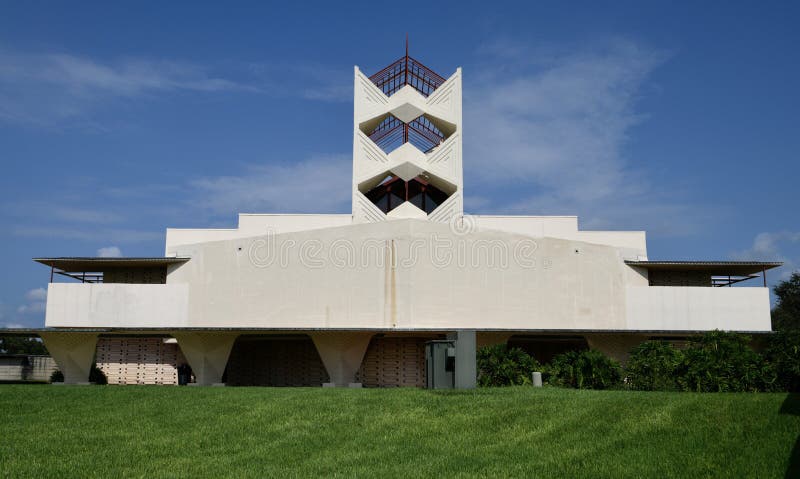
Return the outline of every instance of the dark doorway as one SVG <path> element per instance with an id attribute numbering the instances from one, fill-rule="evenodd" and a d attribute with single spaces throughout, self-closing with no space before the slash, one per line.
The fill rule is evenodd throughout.
<path id="1" fill-rule="evenodd" d="M 311 338 L 306 335 L 277 336 L 240 336 L 235 342 L 231 352 L 226 371 L 227 384 L 233 386 L 300 386 L 317 387 L 329 381 L 328 374 Z"/>

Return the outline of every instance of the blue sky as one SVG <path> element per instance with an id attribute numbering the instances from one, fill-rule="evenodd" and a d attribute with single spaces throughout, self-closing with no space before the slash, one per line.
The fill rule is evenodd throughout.
<path id="1" fill-rule="evenodd" d="M 234 227 L 237 212 L 349 212 L 353 64 L 373 73 L 403 54 L 404 33 L 410 33 L 411 54 L 445 77 L 460 65 L 464 68 L 465 176 L 466 209 L 471 213 L 578 214 L 583 229 L 647 229 L 650 259 L 779 259 L 788 265 L 770 275 L 773 281 L 800 267 L 800 228 L 796 194 L 800 170 L 800 55 L 799 3 L 687 2 L 679 5 L 653 2 L 491 2 L 431 2 L 418 9 L 411 4 L 325 2 L 318 4 L 147 2 L 48 3 L 4 2 L 0 18 L 0 258 L 6 270 L 0 281 L 0 326 L 41 326 L 48 269 L 31 261 L 36 256 L 161 255 L 166 227 Z"/>

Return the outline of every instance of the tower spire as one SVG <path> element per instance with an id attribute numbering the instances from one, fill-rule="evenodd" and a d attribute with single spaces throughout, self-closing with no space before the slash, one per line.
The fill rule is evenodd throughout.
<path id="1" fill-rule="evenodd" d="M 407 85 L 409 84 L 409 64 L 408 41 L 408 32 L 406 33 L 405 50 L 405 56 L 404 67 L 405 71 L 404 76 L 404 84 Z"/>

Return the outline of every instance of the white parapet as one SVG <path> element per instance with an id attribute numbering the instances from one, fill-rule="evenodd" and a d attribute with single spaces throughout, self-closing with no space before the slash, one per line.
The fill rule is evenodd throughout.
<path id="1" fill-rule="evenodd" d="M 662 286 L 627 287 L 627 329 L 634 330 L 663 331 L 706 331 L 715 329 L 737 331 L 771 331 L 769 292 L 768 288 L 754 287 L 684 287 Z"/>
<path id="2" fill-rule="evenodd" d="M 50 283 L 48 290 L 46 321 L 46 327 L 123 327 L 127 328 L 174 327 L 184 327 L 188 325 L 188 300 L 189 284 L 116 284 Z"/>

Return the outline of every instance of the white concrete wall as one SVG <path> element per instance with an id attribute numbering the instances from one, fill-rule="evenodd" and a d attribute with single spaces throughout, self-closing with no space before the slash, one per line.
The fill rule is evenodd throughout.
<path id="1" fill-rule="evenodd" d="M 578 229 L 578 218 L 574 216 L 506 216 L 484 215 L 471 215 L 470 217 L 478 228 L 495 230 L 537 237 L 549 237 L 579 241 L 610 246 L 620 249 L 624 259 L 641 259 L 647 257 L 646 236 L 645 231 L 582 231 Z"/>
<path id="2" fill-rule="evenodd" d="M 276 233 L 286 233 L 348 225 L 352 223 L 352 214 L 245 214 L 239 214 L 239 229 L 241 233 L 247 236 L 263 235 L 269 231 Z"/>
<path id="3" fill-rule="evenodd" d="M 238 229 L 199 229 L 177 228 L 167 228 L 166 233 L 166 245 L 165 250 L 168 251 L 177 245 L 192 244 L 214 241 L 218 241 L 236 238 L 241 236 Z"/>
<path id="4" fill-rule="evenodd" d="M 536 237 L 572 238 L 578 233 L 578 216 L 515 216 L 493 215 L 468 215 L 473 220 L 478 228 L 502 231 Z"/>
<path id="5" fill-rule="evenodd" d="M 756 287 L 690 287 L 646 286 L 627 288 L 627 322 L 626 329 L 639 330 L 711 330 L 716 329 L 738 331 L 771 331 L 769 292 L 768 288 Z"/>
<path id="6" fill-rule="evenodd" d="M 48 289 L 45 327 L 185 327 L 189 325 L 187 313 L 189 286 L 185 284 L 112 284 L 50 283 Z"/>
<path id="7" fill-rule="evenodd" d="M 535 239 L 497 231 L 480 231 L 464 236 L 453 233 L 448 225 L 418 220 L 400 220 L 262 237 L 255 237 L 180 247 L 193 259 L 170 274 L 167 282 L 190 284 L 189 316 L 193 327 L 224 327 L 430 329 L 482 328 L 487 329 L 625 329 L 625 277 L 629 268 L 620 260 L 617 250 L 607 246 L 550 238 Z M 529 245 L 532 264 L 520 265 L 511 257 L 522 242 Z M 488 248 L 505 248 L 507 263 L 488 266 Z M 351 247 L 355 266 L 337 264 L 330 256 L 337 247 L 342 254 Z M 446 265 L 436 259 L 437 252 L 431 241 L 451 244 L 443 250 L 452 256 Z M 269 241 L 278 253 L 270 264 L 259 268 L 252 258 L 266 258 Z M 320 252 L 316 259 L 300 258 L 306 245 Z M 462 263 L 457 257 L 462 246 L 471 258 Z M 347 254 L 338 257 L 340 263 L 350 262 Z"/>
<path id="8" fill-rule="evenodd" d="M 198 229 L 168 228 L 166 234 L 166 251 L 175 251 L 175 246 L 234 239 L 262 235 L 270 231 L 277 233 L 284 233 L 347 225 L 352 223 L 352 215 L 348 214 L 258 214 L 240 213 L 238 223 L 238 228 L 232 229 Z"/>
<path id="9" fill-rule="evenodd" d="M 611 246 L 619 249 L 624 259 L 639 260 L 647 259 L 646 234 L 644 231 L 579 231 L 573 239 L 586 242 Z"/>
<path id="10" fill-rule="evenodd" d="M 644 275 L 623 263 L 615 247 L 549 237 L 537 238 L 490 230 L 458 235 L 448 225 L 420 220 L 397 220 L 180 246 L 193 259 L 170 272 L 167 285 L 109 284 L 50 284 L 46 326 L 75 327 L 225 327 L 229 328 L 431 330 L 473 329 L 486 330 L 566 330 L 694 331 L 717 329 L 767 332 L 770 328 L 768 289 L 762 288 L 648 287 Z M 522 263 L 515 252 L 521 245 L 528 247 Z"/>

